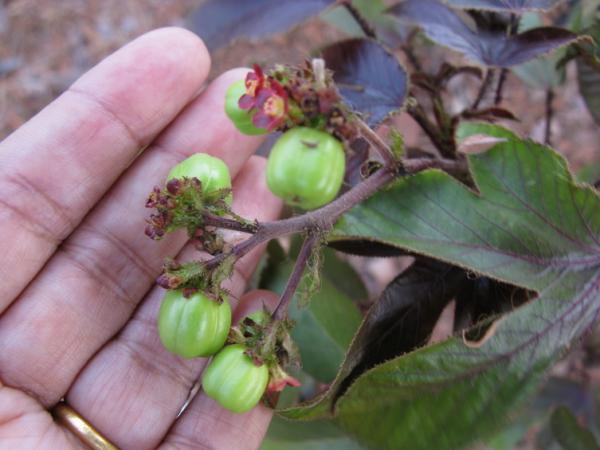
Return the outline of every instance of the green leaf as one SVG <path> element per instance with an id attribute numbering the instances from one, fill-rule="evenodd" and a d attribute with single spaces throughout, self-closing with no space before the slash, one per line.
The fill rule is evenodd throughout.
<path id="1" fill-rule="evenodd" d="M 348 297 L 355 301 L 364 301 L 368 294 L 364 284 L 350 264 L 338 258 L 333 250 L 327 249 L 323 249 L 323 272 L 322 276 Z"/>
<path id="2" fill-rule="evenodd" d="M 281 418 L 276 416 L 271 423 L 266 437 L 260 450 L 361 450 L 364 448 L 353 441 L 330 421 L 319 421 L 300 423 L 287 421 Z"/>
<path id="3" fill-rule="evenodd" d="M 504 424 L 509 414 L 532 395 L 547 372 L 569 345 L 594 323 L 600 311 L 600 200 L 593 189 L 575 183 L 563 158 L 547 147 L 519 138 L 505 129 L 487 124 L 464 123 L 459 127 L 459 137 L 482 134 L 504 139 L 487 152 L 467 157 L 479 192 L 474 192 L 441 171 L 431 170 L 398 180 L 395 184 L 353 209 L 340 220 L 331 239 L 371 239 L 433 257 L 484 275 L 537 292 L 539 296 L 496 321 L 493 331 L 477 346 L 468 345 L 457 337 L 392 359 L 362 374 L 333 406 L 333 395 L 342 380 L 337 379 L 328 393 L 308 405 L 285 411 L 288 417 L 306 419 L 333 416 L 339 425 L 372 449 L 450 449 L 461 448 L 490 435 Z"/>
<path id="4" fill-rule="evenodd" d="M 584 418 L 588 424 L 596 423 L 596 410 L 593 392 L 587 382 L 577 382 L 567 378 L 550 377 L 545 383 L 543 387 L 527 405 L 516 416 L 513 414 L 511 425 L 487 440 L 486 445 L 494 450 L 513 450 L 526 434 L 533 427 L 538 430 L 536 439 L 538 443 L 536 448 L 547 450 L 557 447 L 554 436 L 549 428 L 550 415 L 557 406 L 562 405 L 566 406 L 577 415 Z"/>
<path id="5" fill-rule="evenodd" d="M 387 6 L 383 0 L 353 0 L 352 5 L 375 31 L 379 40 L 393 47 L 404 40 L 407 30 L 400 30 L 396 27 L 393 19 L 384 13 Z M 355 37 L 360 38 L 367 37 L 363 30 L 344 5 L 325 10 L 319 17 L 346 34 L 350 37 Z"/>
<path id="6" fill-rule="evenodd" d="M 320 17 L 327 22 L 352 37 L 366 37 L 360 26 L 344 6 L 340 6 L 324 11 Z M 370 23 L 383 25 L 386 18 L 383 13 L 386 7 L 383 0 L 353 0 L 352 3 L 366 21 Z"/>
<path id="7" fill-rule="evenodd" d="M 580 93 L 584 100 L 589 111 L 597 124 L 600 124 L 600 71 L 591 65 L 582 58 L 577 58 L 577 73 Z M 597 23 L 593 26 L 583 31 L 592 37 L 596 45 L 596 50 L 594 54 L 595 58 L 600 58 L 600 24 Z"/>
<path id="8" fill-rule="evenodd" d="M 318 380 L 326 383 L 332 381 L 343 360 L 344 355 L 361 320 L 361 315 L 353 299 L 364 299 L 366 295 L 365 287 L 351 267 L 337 258 L 332 250 L 325 250 L 323 256 L 324 261 L 320 289 L 311 299 L 310 304 L 306 307 L 298 307 L 296 295 L 289 309 L 289 317 L 297 323 L 292 331 L 292 337 L 299 348 L 304 370 Z M 283 261 L 276 258 L 276 262 L 266 269 L 266 275 L 260 287 L 281 293 L 293 268 L 293 262 L 289 260 Z M 347 289 L 355 290 L 351 296 Z"/>
<path id="9" fill-rule="evenodd" d="M 592 184 L 597 183 L 600 179 L 600 161 L 595 161 L 590 163 L 589 163 L 582 167 L 577 173 L 577 180 L 581 182 L 586 183 Z"/>
<path id="10" fill-rule="evenodd" d="M 551 426 L 553 434 L 564 450 L 600 450 L 600 447 L 591 432 L 579 424 L 567 407 L 559 407 L 553 413 L 551 417 Z"/>

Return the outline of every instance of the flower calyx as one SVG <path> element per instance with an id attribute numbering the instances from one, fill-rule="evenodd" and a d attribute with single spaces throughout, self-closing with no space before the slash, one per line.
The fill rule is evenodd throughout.
<path id="1" fill-rule="evenodd" d="M 227 199 L 231 194 L 231 189 L 220 189 L 213 191 L 205 192 L 202 187 L 202 182 L 196 178 L 183 177 L 169 180 L 164 187 L 155 186 L 146 202 L 146 207 L 155 209 L 147 221 L 147 225 L 145 229 L 145 234 L 152 239 L 159 240 L 163 238 L 165 234 L 182 228 L 187 230 L 189 236 L 194 237 L 203 226 L 203 215 L 209 213 L 218 216 L 228 215 L 231 211 Z"/>
<path id="2" fill-rule="evenodd" d="M 300 359 L 298 350 L 290 336 L 290 331 L 294 323 L 288 319 L 274 321 L 265 308 L 245 318 L 237 325 L 231 328 L 229 338 L 229 343 L 241 343 L 247 348 L 246 353 L 257 365 L 267 364 L 270 375 L 267 392 L 279 392 L 287 386 L 299 387 L 301 383 L 282 368 L 291 365 L 300 367 Z"/>
<path id="3" fill-rule="evenodd" d="M 165 289 L 173 290 L 176 289 L 183 289 L 186 297 L 197 291 L 200 291 L 217 302 L 221 303 L 226 296 L 230 293 L 222 287 L 223 283 L 226 279 L 230 278 L 233 272 L 233 267 L 237 259 L 233 254 L 223 258 L 219 264 L 213 267 L 209 267 L 205 261 L 194 261 L 181 264 L 169 259 L 164 262 L 162 274 L 156 280 L 157 284 Z"/>

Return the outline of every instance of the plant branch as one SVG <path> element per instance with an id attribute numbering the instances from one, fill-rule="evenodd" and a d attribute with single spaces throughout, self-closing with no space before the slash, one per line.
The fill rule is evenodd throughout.
<path id="1" fill-rule="evenodd" d="M 361 135 L 370 142 L 382 159 L 385 165 L 391 167 L 397 166 L 400 163 L 395 158 L 390 148 L 377 133 L 368 126 L 362 119 L 356 118 L 356 122 Z"/>
<path id="2" fill-rule="evenodd" d="M 286 316 L 288 307 L 301 280 L 305 269 L 312 254 L 320 239 L 319 235 L 316 233 L 310 233 L 305 239 L 296 260 L 293 271 L 288 280 L 285 288 L 280 298 L 279 302 L 272 315 L 274 320 L 282 320 Z"/>
<path id="3" fill-rule="evenodd" d="M 203 222 L 205 226 L 211 226 L 219 228 L 248 233 L 253 234 L 257 232 L 258 226 L 257 222 L 243 222 L 236 220 L 214 215 L 213 214 L 205 213 L 203 216 Z"/>
<path id="4" fill-rule="evenodd" d="M 554 92 L 552 88 L 548 88 L 546 92 L 545 105 L 545 126 L 544 143 L 547 145 L 551 145 L 551 128 L 554 111 L 553 110 L 553 106 Z"/>
<path id="5" fill-rule="evenodd" d="M 494 105 L 499 105 L 502 101 L 504 84 L 506 80 L 508 73 L 508 68 L 502 68 L 500 72 L 499 78 L 497 83 L 495 96 L 494 101 Z M 518 30 L 519 23 L 520 19 L 516 14 L 511 14 L 509 27 L 507 32 L 508 36 L 515 34 Z"/>
<path id="6" fill-rule="evenodd" d="M 415 30 L 409 34 L 406 40 L 405 44 L 401 46 L 401 49 L 405 54 L 408 60 L 417 72 L 424 73 L 423 68 L 417 56 L 414 51 L 413 46 L 413 42 L 417 35 L 419 31 Z"/>
<path id="7" fill-rule="evenodd" d="M 412 158 L 402 161 L 407 172 L 411 174 L 420 172 L 421 171 L 432 168 L 437 168 L 445 171 L 453 175 L 463 174 L 468 170 L 465 161 L 461 160 L 455 160 L 435 158 Z"/>
<path id="8" fill-rule="evenodd" d="M 475 100 L 471 108 L 473 110 L 478 109 L 479 105 L 486 95 L 489 88 L 493 80 L 495 71 L 491 68 L 488 68 L 484 79 L 480 87 L 479 91 Z"/>
<path id="9" fill-rule="evenodd" d="M 342 0 L 341 3 L 346 9 L 350 14 L 366 36 L 371 38 L 376 39 L 376 33 L 375 31 L 362 15 L 358 9 L 352 4 L 351 0 Z"/>
<path id="10" fill-rule="evenodd" d="M 447 142 L 439 132 L 434 124 L 429 119 L 420 105 L 419 104 L 407 107 L 407 111 L 412 118 L 417 122 L 434 145 L 443 156 L 451 159 L 455 153 L 453 142 Z"/>
<path id="11" fill-rule="evenodd" d="M 399 169 L 385 166 L 376 171 L 367 179 L 322 208 L 300 215 L 276 221 L 257 223 L 255 233 L 246 240 L 234 246 L 230 251 L 219 254 L 202 263 L 206 269 L 214 269 L 228 257 L 233 256 L 240 258 L 256 247 L 275 238 L 298 233 L 314 233 L 325 232 L 331 229 L 341 215 L 372 195 L 385 185 L 398 176 L 416 173 L 431 168 L 439 168 L 453 174 L 464 174 L 467 170 L 463 162 L 447 159 L 420 158 L 404 160 L 406 166 Z"/>
<path id="12" fill-rule="evenodd" d="M 503 68 L 501 69 L 496 89 L 494 101 L 494 105 L 498 105 L 502 102 L 503 94 L 504 83 L 505 83 L 508 73 L 508 69 L 507 68 Z"/>
<path id="13" fill-rule="evenodd" d="M 396 160 L 386 143 L 363 122 L 361 124 L 365 139 L 382 154 L 386 156 L 385 164 L 362 182 L 340 196 L 332 202 L 319 209 L 278 221 L 251 223 L 207 214 L 203 217 L 207 225 L 250 233 L 250 237 L 234 246 L 229 250 L 216 255 L 205 261 L 199 262 L 199 273 L 216 269 L 227 260 L 239 259 L 260 245 L 279 237 L 299 233 L 306 233 L 307 237 L 300 252 L 296 265 L 273 317 L 280 318 L 284 315 L 288 304 L 296 289 L 311 253 L 323 235 L 331 229 L 342 214 L 368 198 L 397 177 L 414 173 L 433 167 L 437 167 L 449 171 L 466 171 L 460 167 L 460 161 L 441 159 L 415 159 L 403 161 Z"/>
<path id="14" fill-rule="evenodd" d="M 384 166 L 364 181 L 335 200 L 322 208 L 297 216 L 277 221 L 258 223 L 256 232 L 246 240 L 234 246 L 230 251 L 221 253 L 208 260 L 201 263 L 206 269 L 211 270 L 217 267 L 228 258 L 234 256 L 237 260 L 259 245 L 279 237 L 302 232 L 320 231 L 322 232 L 331 229 L 339 217 L 354 206 L 372 195 L 401 173 L 406 174 L 403 170 Z"/>

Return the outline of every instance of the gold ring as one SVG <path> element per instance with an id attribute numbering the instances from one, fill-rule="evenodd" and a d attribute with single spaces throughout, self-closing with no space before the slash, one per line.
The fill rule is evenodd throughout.
<path id="1" fill-rule="evenodd" d="M 83 418 L 73 409 L 64 402 L 59 402 L 52 410 L 52 414 L 56 421 L 61 424 L 76 436 L 83 443 L 93 450 L 117 450 L 119 449 L 103 436 L 99 431 Z"/>

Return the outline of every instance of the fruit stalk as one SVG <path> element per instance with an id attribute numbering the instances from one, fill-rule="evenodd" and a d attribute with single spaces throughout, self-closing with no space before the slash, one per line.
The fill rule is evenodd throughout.
<path id="1" fill-rule="evenodd" d="M 320 238 L 318 234 L 310 233 L 305 239 L 296 260 L 293 271 L 288 280 L 286 286 L 272 315 L 274 321 L 278 321 L 284 319 L 287 313 L 288 306 L 302 278 L 305 269 L 312 254 L 319 242 Z"/>

